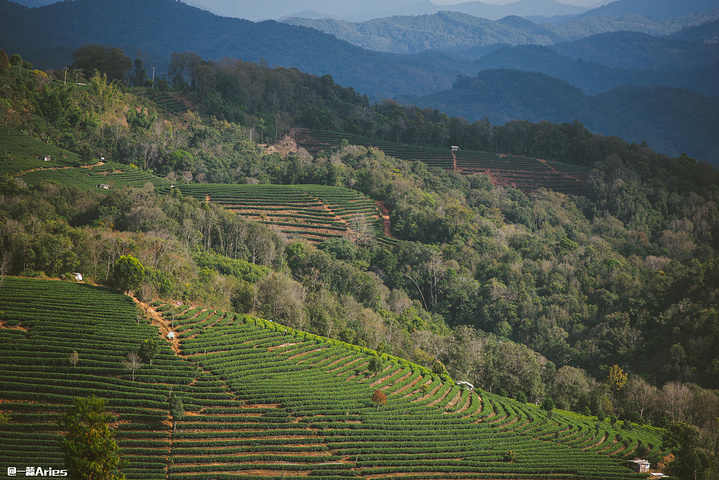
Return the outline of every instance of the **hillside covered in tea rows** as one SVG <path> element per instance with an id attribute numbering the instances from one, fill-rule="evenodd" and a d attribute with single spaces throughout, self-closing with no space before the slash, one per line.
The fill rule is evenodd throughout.
<path id="1" fill-rule="evenodd" d="M 485 392 L 464 389 L 418 365 L 369 350 L 319 337 L 246 315 L 160 303 L 135 305 L 127 296 L 102 288 L 66 282 L 6 278 L 0 290 L 1 319 L 2 413 L 8 421 L 0 426 L 1 468 L 30 462 L 37 467 L 52 468 L 62 464 L 56 421 L 74 397 L 95 394 L 106 400 L 109 411 L 116 417 L 117 438 L 127 464 L 123 471 L 128 479 L 229 477 L 258 478 L 392 478 L 398 473 L 414 478 L 483 478 L 500 475 L 504 478 L 598 478 L 629 479 L 646 477 L 630 471 L 621 459 L 641 454 L 658 460 L 663 454 L 659 430 L 643 427 L 627 429 L 591 418 L 545 410 Z M 132 365 L 125 360 L 147 341 L 160 343 L 157 353 Z M 172 396 L 181 398 L 181 412 L 170 410 L 169 401 Z M 162 336 L 171 327 L 180 335 L 173 344 Z M 384 401 L 376 406 L 371 399 L 381 390 Z"/>
<path id="2" fill-rule="evenodd" d="M 171 92 L 176 102 L 191 109 L 167 109 L 141 88 L 130 88 L 96 75 L 65 85 L 61 73 L 34 71 L 16 56 L 2 75 L 4 139 L 0 188 L 0 272 L 3 277 L 71 278 L 76 271 L 89 283 L 131 290 L 140 302 L 172 305 L 177 301 L 224 314 L 202 316 L 203 326 L 231 326 L 244 315 L 267 319 L 294 329 L 407 360 L 435 373 L 468 381 L 484 391 L 483 401 L 555 406 L 582 416 L 575 430 L 596 432 L 566 440 L 621 457 L 644 451 L 629 433 L 649 425 L 670 431 L 684 424 L 694 437 L 684 448 L 663 447 L 664 430 L 640 442 L 651 452 L 673 449 L 677 459 L 666 471 L 685 476 L 701 462 L 702 475 L 713 475 L 715 461 L 718 360 L 717 173 L 711 166 L 688 157 L 672 158 L 657 154 L 649 147 L 591 134 L 580 125 L 515 122 L 499 128 L 482 121 L 470 124 L 431 111 L 385 103 L 364 107 L 361 98 L 325 79 L 259 65 L 232 63 L 235 72 L 255 76 L 255 88 L 235 103 L 200 87 L 196 78 Z M 475 161 L 533 162 L 582 179 L 584 189 L 568 193 L 543 187 L 537 174 L 534 189 L 496 181 L 494 173 L 460 168 L 462 155 L 476 155 Z M 351 446 L 340 460 L 390 476 L 397 465 Z M 304 149 L 298 128 L 317 128 L 316 118 L 337 128 L 318 149 Z M 128 254 L 138 260 L 144 274 L 131 286 L 118 281 L 114 265 Z M 209 346 L 193 352 L 197 364 L 210 372 L 223 355 Z M 512 474 L 523 473 L 506 451 L 488 461 L 512 464 Z M 425 154 L 439 151 L 453 163 L 431 164 Z M 272 403 L 294 406 L 290 391 L 278 393 Z M 432 467 L 451 459 L 461 462 L 475 454 L 451 456 L 444 451 Z M 602 424 L 582 424 L 589 416 L 614 427 L 605 435 Z M 238 392 L 247 387 L 229 377 L 222 379 Z M 11 322 L 7 335 L 22 335 L 19 323 Z M 529 420 L 535 438 L 543 438 L 546 432 Z M 558 440 L 571 429 L 545 431 Z M 292 87 L 307 93 L 292 103 Z M 418 476 L 428 472 L 428 464 L 416 464 Z M 457 142 L 462 148 L 453 158 L 449 147 Z M 174 353 L 181 353 L 185 339 L 181 336 Z M 568 474 L 582 475 L 569 461 Z M 37 158 L 47 149 L 52 161 Z M 553 460 L 544 473 L 555 475 Z M 169 323 L 188 313 L 177 311 Z M 451 382 L 438 395 L 450 394 Z"/>

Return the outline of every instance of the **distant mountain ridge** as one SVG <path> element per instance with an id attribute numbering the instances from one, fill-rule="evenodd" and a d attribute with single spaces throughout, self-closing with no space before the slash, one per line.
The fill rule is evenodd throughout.
<path id="1" fill-rule="evenodd" d="M 543 121 L 563 123 L 578 119 L 589 129 L 597 133 L 619 136 L 629 142 L 647 142 L 658 151 L 671 155 L 687 154 L 719 165 L 719 139 L 715 136 L 719 128 L 719 99 L 707 97 L 688 90 L 665 87 L 619 87 L 598 95 L 589 96 L 567 82 L 539 73 L 502 69 L 481 71 L 477 77 L 459 79 L 450 90 L 404 101 L 424 108 L 436 108 L 452 116 L 463 117 L 472 122 L 487 117 L 492 124 L 502 124 L 512 120 L 525 120 L 536 123 Z"/>
<path id="2" fill-rule="evenodd" d="M 206 59 L 219 60 L 228 57 L 254 62 L 266 61 L 268 65 L 298 68 L 304 72 L 319 75 L 331 74 L 339 84 L 354 87 L 361 92 L 384 97 L 410 92 L 421 94 L 448 88 L 459 74 L 472 74 L 472 67 L 437 54 L 403 57 L 370 52 L 318 31 L 270 21 L 257 23 L 239 19 L 220 17 L 174 0 L 77 0 L 57 3 L 39 8 L 26 8 L 5 0 L 0 0 L 0 43 L 9 51 L 31 56 L 30 60 L 43 68 L 62 68 L 71 62 L 69 55 L 73 49 L 88 43 L 106 44 L 125 49 L 128 55 L 134 56 L 141 51 L 165 70 L 173 52 L 193 51 Z"/>
<path id="3" fill-rule="evenodd" d="M 525 17 L 562 17 L 579 15 L 583 17 L 606 16 L 639 15 L 656 19 L 676 18 L 707 10 L 713 9 L 718 6 L 715 0 L 617 0 L 596 8 L 589 8 L 557 2 L 556 0 L 520 0 L 501 5 L 485 3 L 480 1 L 466 1 L 451 5 L 438 5 L 429 0 L 394 0 L 390 2 L 383 0 L 366 0 L 359 2 L 352 0 L 266 0 L 262 2 L 256 2 L 252 0 L 237 0 L 230 2 L 223 0 L 181 0 L 186 4 L 200 8 L 218 15 L 252 20 L 283 19 L 288 17 L 331 18 L 354 22 L 363 21 L 397 15 L 411 16 L 433 14 L 443 10 L 459 12 L 494 20 L 513 15 Z M 14 0 L 19 4 L 31 7 L 39 7 L 58 2 L 58 0 Z"/>
<path id="4" fill-rule="evenodd" d="M 532 17 L 547 17 L 577 15 L 588 11 L 587 7 L 582 7 L 558 2 L 554 0 L 521 0 L 501 5 L 489 4 L 478 1 L 463 2 L 455 5 L 447 5 L 442 8 L 446 10 L 459 12 L 493 20 L 497 20 L 509 16 Z"/>
<path id="5" fill-rule="evenodd" d="M 648 69 L 653 70 L 682 70 L 712 66 L 719 63 L 719 44 L 708 44 L 701 41 L 691 41 L 678 38 L 664 38 L 633 32 L 616 32 L 595 35 L 570 42 L 565 42 L 557 44 L 552 47 L 558 53 L 572 57 L 600 63 L 607 66 L 632 70 Z"/>
<path id="6" fill-rule="evenodd" d="M 695 66 L 686 70 L 658 71 L 651 68 L 626 69 L 605 65 L 598 61 L 572 57 L 558 51 L 557 46 L 545 47 L 529 45 L 523 46 L 503 47 L 487 54 L 475 62 L 479 70 L 509 69 L 546 74 L 565 81 L 579 88 L 588 95 L 598 94 L 620 86 L 666 86 L 689 89 L 707 96 L 719 97 L 719 85 L 716 81 L 719 70 L 719 65 L 705 66 Z"/>
<path id="7" fill-rule="evenodd" d="M 673 18 L 685 16 L 700 12 L 717 8 L 719 6 L 716 0 L 618 0 L 606 5 L 592 9 L 580 15 L 584 17 L 601 16 L 640 15 L 651 18 L 660 19 Z"/>
<path id="8" fill-rule="evenodd" d="M 527 16 L 540 16 L 575 15 L 585 12 L 588 8 L 560 3 L 554 0 L 521 0 L 503 5 L 490 4 L 479 1 L 462 2 L 455 5 L 439 5 L 427 0 L 394 0 L 390 2 L 383 0 L 366 0 L 362 2 L 351 0 L 298 0 L 291 2 L 282 2 L 278 0 L 270 0 L 260 3 L 249 0 L 239 0 L 230 5 L 219 0 L 185 0 L 188 4 L 202 8 L 224 16 L 231 16 L 253 20 L 268 19 L 281 19 L 289 17 L 331 18 L 346 21 L 356 22 L 397 15 L 410 16 L 433 14 L 443 10 L 460 12 L 494 20 L 510 15 Z"/>
<path id="9" fill-rule="evenodd" d="M 327 18 L 356 22 L 398 15 L 411 16 L 433 14 L 443 10 L 460 12 L 495 20 L 511 15 L 548 17 L 579 14 L 589 10 L 585 7 L 565 4 L 552 0 L 521 0 L 502 5 L 484 3 L 480 1 L 467 1 L 451 5 L 438 5 L 429 0 L 393 0 L 389 2 L 382 0 L 366 0 L 360 3 L 353 0 L 267 0 L 260 2 L 249 0 L 235 0 L 231 2 L 224 0 L 181 0 L 187 4 L 223 16 L 259 21 L 269 19 L 280 20 L 289 17 L 298 17 L 318 19 Z M 54 3 L 59 0 L 16 0 L 19 4 L 32 7 L 42 6 Z"/>
<path id="10" fill-rule="evenodd" d="M 383 52 L 412 54 L 428 50 L 452 50 L 497 44 L 533 44 L 548 45 L 563 40 L 551 31 L 518 17 L 510 17 L 497 21 L 490 20 L 463 13 L 448 11 L 442 11 L 432 15 L 410 16 L 399 16 L 377 19 L 359 23 L 352 23 L 329 19 L 316 20 L 296 17 L 285 19 L 284 22 L 293 25 L 314 28 L 366 49 Z"/>
<path id="11" fill-rule="evenodd" d="M 464 13 L 446 10 L 430 15 L 385 17 L 362 22 L 347 22 L 328 18 L 318 19 L 292 17 L 284 19 L 284 23 L 316 29 L 363 48 L 380 52 L 411 54 L 429 50 L 455 51 L 469 48 L 503 44 L 510 45 L 524 45 L 528 44 L 547 45 L 607 32 L 630 31 L 662 36 L 675 33 L 687 26 L 693 26 L 719 18 L 719 8 L 712 11 L 674 19 L 656 20 L 641 16 L 598 17 L 578 18 L 558 24 L 548 23 L 538 24 L 517 16 L 508 16 L 498 20 L 491 20 Z"/>

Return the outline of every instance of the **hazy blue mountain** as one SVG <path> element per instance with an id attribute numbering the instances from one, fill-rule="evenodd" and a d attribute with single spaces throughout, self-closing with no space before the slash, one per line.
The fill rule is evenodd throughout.
<path id="1" fill-rule="evenodd" d="M 635 32 L 617 32 L 596 35 L 570 42 L 566 42 L 555 45 L 551 48 L 559 53 L 574 58 L 579 58 L 609 66 L 631 70 L 678 70 L 708 67 L 719 63 L 719 44 L 708 44 L 701 42 L 678 39 L 663 38 Z"/>
<path id="2" fill-rule="evenodd" d="M 223 0 L 183 0 L 187 3 L 220 15 L 256 20 L 269 19 L 282 19 L 287 17 L 330 18 L 354 22 L 397 15 L 412 16 L 436 13 L 441 10 L 457 11 L 495 20 L 509 15 L 549 17 L 559 15 L 571 15 L 585 12 L 587 8 L 564 4 L 551 0 L 522 0 L 505 5 L 488 4 L 478 1 L 463 2 L 456 5 L 437 5 L 428 0 L 365 0 L 361 2 L 354 0 L 267 0 L 260 2 L 249 0 L 237 0 L 230 2 Z"/>
<path id="3" fill-rule="evenodd" d="M 396 15 L 416 15 L 438 12 L 439 7 L 428 0 L 393 0 L 389 2 L 385 0 L 366 0 L 359 2 L 352 0 L 266 0 L 259 2 L 252 0 L 237 0 L 230 2 L 223 0 L 183 0 L 188 4 L 207 10 L 219 15 L 254 20 L 273 19 L 277 20 L 290 16 L 308 16 L 312 18 L 334 18 L 349 21 L 362 21 L 382 17 Z"/>
<path id="4" fill-rule="evenodd" d="M 651 18 L 661 19 L 686 16 L 703 11 L 715 9 L 718 5 L 716 0 L 619 0 L 590 10 L 582 14 L 582 16 L 606 16 L 629 15 L 640 15 Z"/>
<path id="5" fill-rule="evenodd" d="M 719 20 L 716 20 L 704 23 L 700 25 L 685 28 L 678 32 L 672 34 L 670 38 L 676 38 L 693 41 L 700 42 L 707 44 L 715 44 L 719 43 Z"/>
<path id="6" fill-rule="evenodd" d="M 689 70 L 656 71 L 650 67 L 631 70 L 609 66 L 579 58 L 573 58 L 555 51 L 564 44 L 549 47 L 535 46 L 531 45 L 499 48 L 487 54 L 475 62 L 479 70 L 510 69 L 541 73 L 563 80 L 582 90 L 585 94 L 598 94 L 619 86 L 667 86 L 690 89 L 705 95 L 719 98 L 719 84 L 716 80 L 719 69 L 719 64 L 711 66 L 696 65 Z"/>
<path id="7" fill-rule="evenodd" d="M 518 119 L 538 122 L 543 120 L 564 122 L 571 121 L 590 111 L 594 117 L 599 115 L 590 98 L 578 88 L 566 82 L 544 74 L 507 69 L 483 70 L 475 77 L 464 77 L 459 79 L 450 90 L 412 99 L 406 102 L 415 104 L 421 107 L 437 108 L 451 116 L 460 116 L 472 121 L 486 117 L 494 124 L 503 124 L 509 121 Z"/>
<path id="8" fill-rule="evenodd" d="M 397 16 L 371 20 L 366 22 L 352 23 L 329 19 L 316 20 L 296 17 L 285 19 L 286 23 L 314 28 L 370 50 L 398 53 L 415 53 L 427 50 L 449 50 L 464 49 L 475 46 L 484 46 L 496 44 L 536 44 L 545 45 L 554 43 L 562 38 L 540 26 L 517 17 L 507 17 L 503 20 L 493 21 L 457 12 L 444 11 L 433 15 L 409 16 Z"/>
<path id="9" fill-rule="evenodd" d="M 14 0 L 14 2 L 20 5 L 31 7 L 38 7 L 48 5 L 57 2 L 61 0 Z"/>
<path id="10" fill-rule="evenodd" d="M 640 15 L 600 16 L 575 16 L 560 22 L 545 23 L 541 25 L 546 29 L 567 40 L 573 40 L 603 33 L 626 31 L 644 33 L 657 36 L 666 36 L 677 32 L 687 27 L 696 26 L 719 19 L 719 7 L 711 10 L 674 18 L 655 19 Z"/>
<path id="11" fill-rule="evenodd" d="M 385 52 L 402 53 L 414 53 L 430 49 L 458 52 L 463 51 L 462 58 L 475 58 L 486 52 L 479 50 L 476 54 L 470 53 L 471 48 L 502 44 L 511 45 L 524 45 L 528 44 L 547 45 L 568 40 L 575 40 L 600 33 L 611 32 L 632 31 L 661 36 L 672 34 L 687 26 L 692 26 L 719 18 L 719 8 L 710 14 L 697 14 L 677 19 L 658 20 L 636 15 L 629 15 L 618 17 L 599 17 L 579 18 L 560 24 L 543 23 L 538 24 L 518 16 L 510 16 L 494 21 L 462 13 L 445 11 L 430 15 L 385 17 L 362 22 L 349 22 L 325 18 L 321 19 L 291 17 L 283 21 L 289 24 L 314 28 L 366 49 Z"/>
<path id="12" fill-rule="evenodd" d="M 471 121 L 486 117 L 494 124 L 501 124 L 515 119 L 532 121 L 571 122 L 578 118 L 588 129 L 601 134 L 618 136 L 630 142 L 646 141 L 654 148 L 666 154 L 677 155 L 685 152 L 694 157 L 719 164 L 719 138 L 716 134 L 719 129 L 719 99 L 707 97 L 687 90 L 665 87 L 619 87 L 598 95 L 590 96 L 566 82 L 543 74 L 502 69 L 482 71 L 476 77 L 459 79 L 451 90 L 404 101 L 423 107 L 436 108 L 452 116 L 461 116 Z"/>
<path id="13" fill-rule="evenodd" d="M 61 47 L 68 52 L 86 43 L 108 44 L 125 49 L 127 54 L 133 56 L 140 51 L 165 64 L 157 67 L 166 67 L 173 52 L 194 51 L 203 58 L 219 60 L 226 56 L 256 63 L 264 58 L 268 64 L 295 68 L 317 75 L 331 74 L 339 84 L 355 87 L 360 92 L 383 97 L 406 93 L 422 94 L 449 88 L 458 74 L 473 74 L 473 68 L 435 53 L 412 56 L 399 56 L 370 52 L 315 30 L 270 21 L 255 23 L 240 19 L 220 17 L 173 0 L 75 0 L 33 9 L 24 8 L 5 0 L 0 0 L 0 43 L 12 52 L 20 53 L 40 67 L 62 68 L 70 62 L 69 56 L 41 55 Z"/>
<path id="14" fill-rule="evenodd" d="M 547 17 L 571 15 L 576 15 L 587 11 L 588 8 L 556 2 L 555 0 L 521 0 L 503 5 L 488 4 L 478 1 L 472 1 L 451 5 L 444 6 L 443 9 L 460 12 L 479 17 L 496 20 L 508 16 L 513 15 L 523 17 Z"/>

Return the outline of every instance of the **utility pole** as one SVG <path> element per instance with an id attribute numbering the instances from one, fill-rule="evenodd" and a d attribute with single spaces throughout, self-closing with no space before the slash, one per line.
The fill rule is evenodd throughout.
<path id="1" fill-rule="evenodd" d="M 67 76 L 68 68 L 66 65 L 65 69 L 64 78 L 64 84 L 66 87 L 67 80 Z"/>
<path id="2" fill-rule="evenodd" d="M 152 68 L 153 73 L 152 74 L 152 87 L 154 90 L 154 84 L 155 72 L 156 68 L 154 65 Z"/>

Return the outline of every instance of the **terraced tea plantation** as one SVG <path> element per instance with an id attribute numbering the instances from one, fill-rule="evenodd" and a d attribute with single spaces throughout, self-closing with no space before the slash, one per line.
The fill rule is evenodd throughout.
<path id="1" fill-rule="evenodd" d="M 135 381 L 131 381 L 131 372 L 123 367 L 123 360 L 129 352 L 136 352 L 144 339 L 157 337 L 157 329 L 143 321 L 138 322 L 135 306 L 130 298 L 104 289 L 65 282 L 7 278 L 0 291 L 0 372 L 0 410 L 11 417 L 10 423 L 0 427 L 0 471 L 7 472 L 7 467 L 40 466 L 44 468 L 62 468 L 63 460 L 59 446 L 57 421 L 73 398 L 92 394 L 107 399 L 110 410 L 121 419 L 117 426 L 119 442 L 130 462 L 127 478 L 154 479 L 166 478 L 167 458 L 170 446 L 170 433 L 166 422 L 168 413 L 166 403 L 170 385 L 204 393 L 203 380 L 190 384 L 197 376 L 194 368 L 164 345 L 151 366 L 147 365 L 135 372 Z M 74 367 L 68 359 L 74 351 L 78 351 L 78 362 Z"/>
<path id="2" fill-rule="evenodd" d="M 32 171 L 19 177 L 30 185 L 38 184 L 43 181 L 55 181 L 67 186 L 75 186 L 85 189 L 113 189 L 125 187 L 141 188 L 149 182 L 156 186 L 169 186 L 170 182 L 151 173 L 143 171 L 131 166 L 112 162 L 108 162 L 102 165 L 98 165 L 88 168 L 45 169 Z"/>
<path id="3" fill-rule="evenodd" d="M 395 158 L 410 161 L 421 161 L 429 166 L 455 171 L 465 174 L 481 173 L 489 175 L 494 184 L 511 186 L 527 192 L 542 188 L 579 196 L 584 193 L 589 169 L 574 165 L 520 156 L 461 150 L 453 152 L 449 149 L 430 148 L 405 145 L 353 135 L 348 135 L 331 132 L 310 130 L 304 129 L 297 136 L 297 144 L 314 154 L 323 150 L 339 146 L 344 139 L 351 144 L 376 148 Z"/>
<path id="4" fill-rule="evenodd" d="M 187 110 L 184 104 L 178 100 L 176 96 L 168 92 L 165 92 L 150 88 L 146 88 L 142 95 L 154 102 L 158 106 L 171 113 L 179 113 Z"/>
<path id="5" fill-rule="evenodd" d="M 482 391 L 470 392 L 430 374 L 425 368 L 383 354 L 380 371 L 370 372 L 369 365 L 376 352 L 292 330 L 254 317 L 171 304 L 154 304 L 162 318 L 151 309 L 154 325 L 143 319 L 130 298 L 105 289 L 67 282 L 7 278 L 0 291 L 0 413 L 9 415 L 10 422 L 0 427 L 0 471 L 24 465 L 63 468 L 56 421 L 74 397 L 93 394 L 108 399 L 108 409 L 115 414 L 120 447 L 130 463 L 125 472 L 128 479 L 342 479 L 350 477 L 373 479 L 409 478 L 414 479 L 619 479 L 648 478 L 626 469 L 624 460 L 640 452 L 654 462 L 661 456 L 659 431 L 638 427 L 622 433 L 595 419 L 556 411 L 551 419 L 540 409 Z M 121 361 L 147 338 L 160 340 L 163 348 L 153 361 L 132 373 Z M 182 397 L 185 411 L 174 432 L 166 403 L 171 390 Z M 386 395 L 386 405 L 375 405 L 370 398 L 379 389 Z M 172 344 L 163 336 L 170 328 L 178 334 Z M 76 366 L 68 360 L 73 351 L 79 352 Z"/>
<path id="6" fill-rule="evenodd" d="M 73 166 L 77 167 L 83 164 L 77 154 L 68 151 L 45 143 L 16 130 L 0 125 L 0 174 L 14 174 L 40 168 L 53 168 Z"/>
<path id="7" fill-rule="evenodd" d="M 291 237 L 303 237 L 315 243 L 319 243 L 327 239 L 345 236 L 358 237 L 362 240 L 373 239 L 382 244 L 395 244 L 397 240 L 387 237 L 383 233 L 378 207 L 370 198 L 354 190 L 339 187 L 316 185 L 235 185 L 213 184 L 194 184 L 190 185 L 177 186 L 184 195 L 188 195 L 203 201 L 210 201 L 221 205 L 248 219 L 275 226 L 283 233 Z M 168 194 L 169 187 L 160 191 Z"/>

